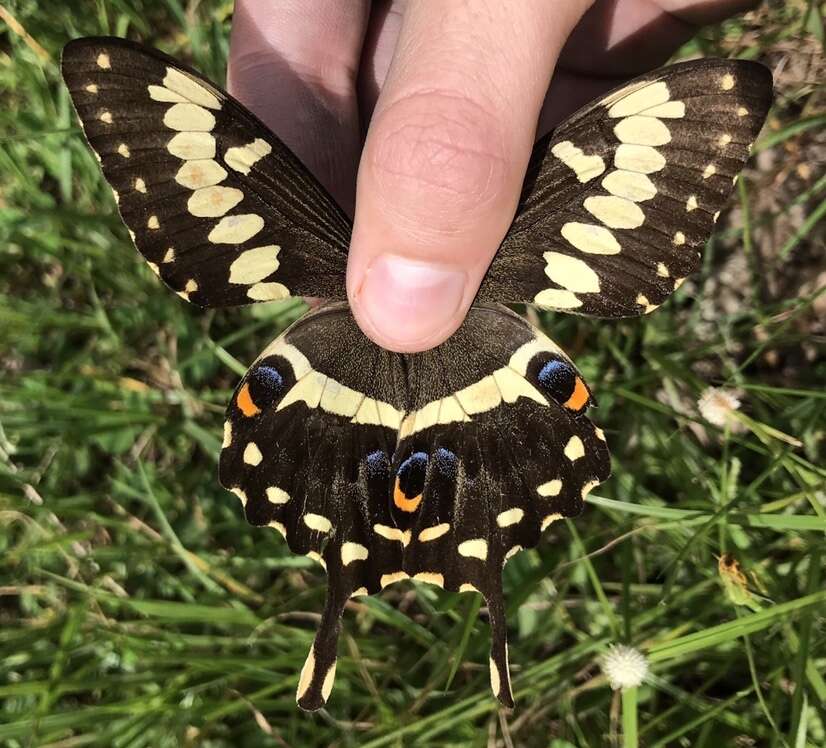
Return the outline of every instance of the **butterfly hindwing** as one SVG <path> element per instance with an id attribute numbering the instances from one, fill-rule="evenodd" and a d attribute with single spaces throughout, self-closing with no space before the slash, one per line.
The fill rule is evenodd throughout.
<path id="1" fill-rule="evenodd" d="M 622 317 L 648 313 L 664 301 L 689 274 L 700 268 L 700 253 L 732 191 L 735 180 L 766 117 L 772 94 L 771 73 L 760 64 L 739 60 L 696 60 L 667 67 L 632 81 L 575 114 L 535 146 L 517 213 L 482 285 L 479 298 L 507 302 L 525 302 L 548 308 L 601 317 Z"/>
<path id="2" fill-rule="evenodd" d="M 238 305 L 298 295 L 344 298 L 344 276 L 351 224 L 343 212 L 289 149 L 242 105 L 188 67 L 153 49 L 118 38 L 100 37 L 71 41 L 63 51 L 62 72 L 87 138 L 116 197 L 120 213 L 142 255 L 165 283 L 187 300 L 206 307 Z"/>
<path id="3" fill-rule="evenodd" d="M 268 347 L 240 383 L 229 406 L 220 468 L 221 482 L 241 498 L 250 523 L 278 528 L 294 552 L 308 554 L 324 563 L 329 580 L 327 600 L 319 631 L 299 682 L 298 703 L 309 710 L 323 705 L 331 690 L 340 617 L 349 596 L 376 592 L 396 581 L 411 578 L 455 591 L 479 591 L 487 601 L 492 629 L 491 676 L 494 691 L 503 703 L 511 704 L 501 572 L 505 560 L 522 548 L 535 546 L 543 529 L 556 519 L 577 514 L 589 490 L 609 475 L 609 456 L 602 434 L 585 416 L 591 393 L 570 360 L 550 340 L 503 306 L 475 306 L 458 332 L 435 350 L 415 355 L 393 354 L 374 345 L 359 331 L 346 304 L 332 304 L 306 316 Z"/>

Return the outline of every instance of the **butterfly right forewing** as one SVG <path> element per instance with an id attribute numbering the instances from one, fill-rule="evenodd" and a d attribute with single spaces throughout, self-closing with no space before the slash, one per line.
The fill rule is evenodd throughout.
<path id="1" fill-rule="evenodd" d="M 761 64 L 739 60 L 697 60 L 664 68 L 638 78 L 578 112 L 535 146 L 515 219 L 493 261 L 479 293 L 479 299 L 532 303 L 541 307 L 600 317 L 635 316 L 653 311 L 700 265 L 700 253 L 750 153 L 750 147 L 764 122 L 772 97 L 772 74 Z"/>

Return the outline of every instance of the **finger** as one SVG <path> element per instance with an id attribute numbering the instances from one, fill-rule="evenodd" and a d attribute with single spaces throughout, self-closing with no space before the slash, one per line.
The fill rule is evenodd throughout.
<path id="1" fill-rule="evenodd" d="M 695 35 L 699 27 L 719 21 L 757 5 L 754 0 L 624 0 L 597 0 L 571 34 L 560 56 L 559 63 L 540 114 L 538 136 L 544 135 L 577 109 L 633 76 L 664 64 L 676 50 Z"/>
<path id="2" fill-rule="evenodd" d="M 261 118 L 310 169 L 346 210 L 352 214 L 356 168 L 361 145 L 360 128 L 355 86 L 364 35 L 369 15 L 369 1 L 315 0 L 310 4 L 296 0 L 237 0 L 233 17 L 228 74 L 228 90 Z"/>
<path id="3" fill-rule="evenodd" d="M 557 55 L 570 31 L 589 3 L 584 1 L 549 4 L 541 0 L 433 3 L 426 0 L 411 0 L 405 11 L 395 56 L 373 116 L 359 168 L 355 222 L 348 266 L 348 294 L 357 322 L 374 341 L 389 349 L 408 352 L 424 350 L 442 342 L 461 324 L 492 258 L 513 217 L 536 128 L 537 118 Z"/>

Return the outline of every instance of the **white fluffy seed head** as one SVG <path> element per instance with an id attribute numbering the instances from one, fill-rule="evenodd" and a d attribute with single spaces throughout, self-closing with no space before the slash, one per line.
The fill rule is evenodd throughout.
<path id="1" fill-rule="evenodd" d="M 705 420 L 719 427 L 724 427 L 727 423 L 731 426 L 734 421 L 731 414 L 739 409 L 741 402 L 734 391 L 721 388 L 710 387 L 705 389 L 698 400 L 697 406 L 700 414 Z"/>
<path id="2" fill-rule="evenodd" d="M 616 690 L 640 686 L 646 679 L 649 673 L 649 665 L 645 655 L 635 648 L 625 645 L 612 645 L 601 660 L 601 667 L 607 678 L 612 689 Z"/>

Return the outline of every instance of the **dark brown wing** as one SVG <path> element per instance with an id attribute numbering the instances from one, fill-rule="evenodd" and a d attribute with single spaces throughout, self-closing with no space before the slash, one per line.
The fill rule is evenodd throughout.
<path id="1" fill-rule="evenodd" d="M 732 191 L 736 177 L 748 159 L 750 146 L 761 129 L 772 99 L 772 77 L 767 68 L 751 61 L 710 59 L 677 64 L 638 78 L 578 112 L 535 146 L 516 217 L 489 269 L 478 296 L 482 300 L 531 303 L 542 307 L 601 317 L 627 317 L 650 312 L 665 300 L 689 274 L 700 268 L 700 253 Z"/>
<path id="2" fill-rule="evenodd" d="M 104 175 L 113 188 L 120 212 L 141 254 L 164 282 L 188 301 L 207 307 L 238 305 L 298 295 L 345 298 L 344 278 L 351 225 L 345 214 L 289 149 L 240 103 L 184 65 L 154 49 L 118 38 L 96 37 L 75 40 L 64 47 L 62 73 L 90 146 L 99 158 Z"/>
<path id="3" fill-rule="evenodd" d="M 608 451 L 601 432 L 585 417 L 591 394 L 573 364 L 548 338 L 502 306 L 474 306 L 458 332 L 434 351 L 404 356 L 381 350 L 360 332 L 345 303 L 313 311 L 276 340 L 250 369 L 236 391 L 228 410 L 220 472 L 222 484 L 240 497 L 251 524 L 272 526 L 285 536 L 291 549 L 324 562 L 328 577 L 327 603 L 316 639 L 299 682 L 298 700 L 301 707 L 314 710 L 325 703 L 332 687 L 340 615 L 349 596 L 374 593 L 393 582 L 410 578 L 457 591 L 478 591 L 485 597 L 492 617 L 491 676 L 494 692 L 503 703 L 511 705 L 501 572 L 505 560 L 520 549 L 534 547 L 547 524 L 580 511 L 585 495 L 611 472 Z"/>

